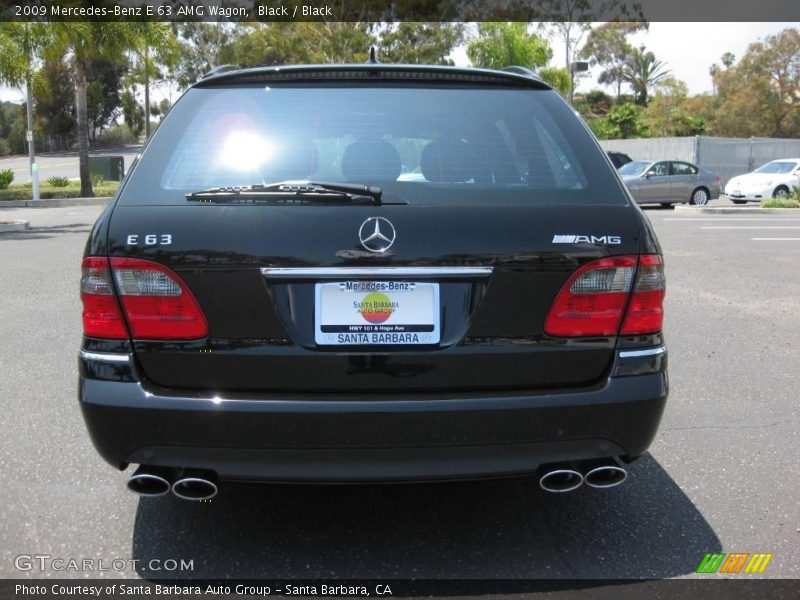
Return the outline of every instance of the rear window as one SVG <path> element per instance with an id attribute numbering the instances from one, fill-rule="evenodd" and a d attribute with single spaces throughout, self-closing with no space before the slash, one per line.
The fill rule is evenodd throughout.
<path id="1" fill-rule="evenodd" d="M 567 105 L 553 91 L 515 88 L 395 85 L 296 85 L 209 87 L 191 89 L 171 111 L 146 148 L 119 201 L 124 204 L 184 204 L 187 192 L 222 186 L 264 184 L 286 181 L 354 182 L 382 186 L 385 199 L 396 198 L 409 203 L 573 202 L 626 203 L 625 196 L 593 139 Z"/>

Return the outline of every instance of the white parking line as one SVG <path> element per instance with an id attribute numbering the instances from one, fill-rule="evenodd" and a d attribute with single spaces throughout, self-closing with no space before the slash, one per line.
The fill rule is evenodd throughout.
<path id="1" fill-rule="evenodd" d="M 800 226 L 702 226 L 701 229 L 710 230 L 741 230 L 764 229 L 769 229 L 773 230 L 780 229 L 800 229 Z"/>
<path id="2" fill-rule="evenodd" d="M 751 241 L 800 241 L 800 238 L 751 238 Z"/>

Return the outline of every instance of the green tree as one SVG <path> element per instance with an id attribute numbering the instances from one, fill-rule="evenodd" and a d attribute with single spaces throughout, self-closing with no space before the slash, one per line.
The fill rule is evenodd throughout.
<path id="1" fill-rule="evenodd" d="M 602 139 L 620 139 L 649 137 L 649 131 L 643 119 L 643 107 L 632 103 L 624 103 L 612 107 L 604 118 L 589 120 L 590 126 L 598 137 Z"/>
<path id="2" fill-rule="evenodd" d="M 320 63 L 342 63 L 365 62 L 368 57 L 369 48 L 376 43 L 373 33 L 374 25 L 364 22 L 302 22 L 288 23 L 249 24 L 241 27 L 236 35 L 232 35 L 226 45 L 219 53 L 219 62 L 245 66 Z"/>
<path id="3" fill-rule="evenodd" d="M 96 58 L 91 61 L 89 72 L 87 76 L 87 117 L 90 139 L 94 142 L 99 134 L 117 118 L 120 105 L 120 90 L 122 86 L 122 80 L 128 69 L 128 60 L 114 61 L 103 58 Z"/>
<path id="4" fill-rule="evenodd" d="M 585 36 L 591 29 L 592 22 L 605 21 L 618 21 L 628 17 L 643 22 L 641 6 L 635 2 L 630 5 L 624 0 L 539 0 L 536 4 L 537 11 L 542 15 L 540 27 L 558 38 L 564 47 L 564 68 L 568 71 L 570 78 L 570 86 L 568 99 L 571 104 L 575 86 L 575 74 L 570 67 Z"/>
<path id="5" fill-rule="evenodd" d="M 585 44 L 580 52 L 579 57 L 590 62 L 594 66 L 600 66 L 602 70 L 597 81 L 603 85 L 612 85 L 616 87 L 616 96 L 619 101 L 621 94 L 621 86 L 625 82 L 624 69 L 634 50 L 633 46 L 627 41 L 627 36 L 640 30 L 648 28 L 648 23 L 643 21 L 635 22 L 610 22 L 604 23 L 592 29 L 588 36 Z"/>
<path id="6" fill-rule="evenodd" d="M 650 130 L 656 135 L 664 136 L 681 135 L 682 126 L 685 122 L 685 116 L 682 109 L 683 104 L 688 95 L 688 89 L 685 83 L 671 76 L 663 79 L 655 86 L 655 91 L 644 113 L 644 120 Z"/>
<path id="7" fill-rule="evenodd" d="M 559 92 L 563 96 L 567 97 L 570 87 L 570 74 L 566 69 L 559 67 L 549 67 L 538 70 L 538 73 L 541 78 Z"/>
<path id="8" fill-rule="evenodd" d="M 664 62 L 656 59 L 652 51 L 648 51 L 642 46 L 633 50 L 623 70 L 622 76 L 633 90 L 636 103 L 642 106 L 647 105 L 650 91 L 654 86 L 669 75 L 670 71 Z"/>
<path id="9" fill-rule="evenodd" d="M 179 45 L 174 33 L 167 23 L 147 21 L 131 24 L 135 29 L 133 37 L 134 44 L 131 50 L 134 59 L 133 73 L 135 77 L 144 87 L 144 106 L 145 134 L 146 138 L 150 138 L 150 95 L 151 83 L 164 79 L 161 67 L 172 68 L 177 64 L 179 55 Z"/>
<path id="10" fill-rule="evenodd" d="M 55 22 L 47 24 L 50 37 L 46 52 L 50 57 L 69 56 L 73 68 L 75 88 L 79 171 L 81 183 L 81 196 L 90 197 L 94 196 L 89 168 L 89 149 L 87 95 L 87 79 L 92 60 L 102 57 L 112 60 L 120 60 L 125 52 L 134 48 L 138 42 L 136 30 L 127 23 L 111 22 Z"/>
<path id="11" fill-rule="evenodd" d="M 19 87 L 24 85 L 33 72 L 29 57 L 24 48 L 19 42 L 24 39 L 26 31 L 25 24 L 10 22 L 2 22 L 0 26 L 0 83 L 13 87 Z"/>
<path id="12" fill-rule="evenodd" d="M 173 31 L 176 37 L 177 48 L 174 65 L 170 72 L 172 80 L 177 84 L 179 88 L 184 89 L 192 85 L 201 77 L 213 68 L 225 63 L 221 57 L 231 43 L 233 39 L 242 33 L 242 25 L 225 22 L 190 22 L 172 23 Z"/>
<path id="13" fill-rule="evenodd" d="M 528 33 L 528 24 L 517 22 L 506 23 L 498 22 L 489 22 L 478 25 L 478 35 L 468 43 L 467 54 L 474 66 L 498 69 L 513 65 L 517 65 L 534 69 L 545 66 L 552 57 L 552 51 L 546 39 L 533 33 Z"/>
<path id="14" fill-rule="evenodd" d="M 714 121 L 714 129 L 719 135 L 740 136 L 800 137 L 800 32 L 794 28 L 789 28 L 750 45 L 738 64 L 729 63 L 729 68 L 718 72 L 715 79 L 718 96 L 718 103 Z"/>
<path id="15" fill-rule="evenodd" d="M 33 88 L 36 110 L 36 118 L 43 135 L 54 142 L 56 149 L 63 149 L 74 143 L 76 131 L 75 98 L 75 88 L 71 70 L 67 64 L 60 58 L 44 60 Z"/>
<path id="16" fill-rule="evenodd" d="M 462 23 L 437 23 L 402 22 L 396 25 L 388 27 L 379 33 L 378 50 L 378 57 L 381 62 L 416 64 L 454 64 L 448 57 L 455 47 L 463 41 L 466 26 Z"/>
<path id="17" fill-rule="evenodd" d="M 121 95 L 121 101 L 123 121 L 135 137 L 140 136 L 144 129 L 144 110 L 141 105 L 137 102 L 134 88 L 127 88 Z"/>

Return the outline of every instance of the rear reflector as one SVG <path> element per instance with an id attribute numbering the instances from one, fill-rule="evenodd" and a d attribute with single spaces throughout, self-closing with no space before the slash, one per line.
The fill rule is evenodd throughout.
<path id="1" fill-rule="evenodd" d="M 622 333 L 628 335 L 660 331 L 663 317 L 662 301 L 664 296 L 664 279 L 661 258 L 656 255 L 639 256 L 619 256 L 600 259 L 584 265 L 571 276 L 558 295 L 545 321 L 545 333 L 554 336 L 604 336 L 617 335 L 625 316 Z M 634 273 L 637 281 L 634 286 Z M 631 297 L 632 286 L 635 291 Z M 625 310 L 628 305 L 627 317 Z"/>
<path id="2" fill-rule="evenodd" d="M 141 259 L 123 258 L 110 258 L 110 265 L 123 313 L 132 337 L 136 339 L 195 339 L 205 337 L 208 333 L 207 321 L 192 293 L 176 273 L 161 264 Z M 102 327 L 87 327 L 86 310 L 87 302 L 96 303 L 98 298 L 110 298 L 116 306 L 116 298 L 112 294 L 107 259 L 91 257 L 84 259 L 84 277 L 82 281 L 82 296 L 84 300 L 84 331 L 87 336 L 117 339 L 128 337 L 120 317 L 121 330 L 111 328 L 112 315 L 108 315 L 109 329 L 114 335 L 103 335 Z"/>

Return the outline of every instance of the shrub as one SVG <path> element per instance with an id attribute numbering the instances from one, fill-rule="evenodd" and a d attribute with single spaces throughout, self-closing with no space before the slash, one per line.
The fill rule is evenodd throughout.
<path id="1" fill-rule="evenodd" d="M 794 199 L 788 198 L 770 198 L 762 201 L 760 205 L 763 208 L 800 208 L 800 201 Z"/>
<path id="2" fill-rule="evenodd" d="M 66 187 L 70 184 L 68 178 L 64 177 L 53 176 L 47 179 L 48 185 L 55 188 L 61 188 Z"/>
<path id="3" fill-rule="evenodd" d="M 102 185 L 105 181 L 104 177 L 101 174 L 95 173 L 91 175 L 92 186 L 94 187 L 98 187 Z"/>
<path id="4" fill-rule="evenodd" d="M 8 169 L 0 171 L 0 189 L 7 189 L 13 180 L 14 178 L 13 172 L 11 169 Z"/>
<path id="5" fill-rule="evenodd" d="M 138 142 L 137 138 L 127 125 L 122 124 L 112 127 L 101 134 L 95 142 L 94 145 L 98 147 L 103 146 L 117 146 L 131 144 Z"/>

